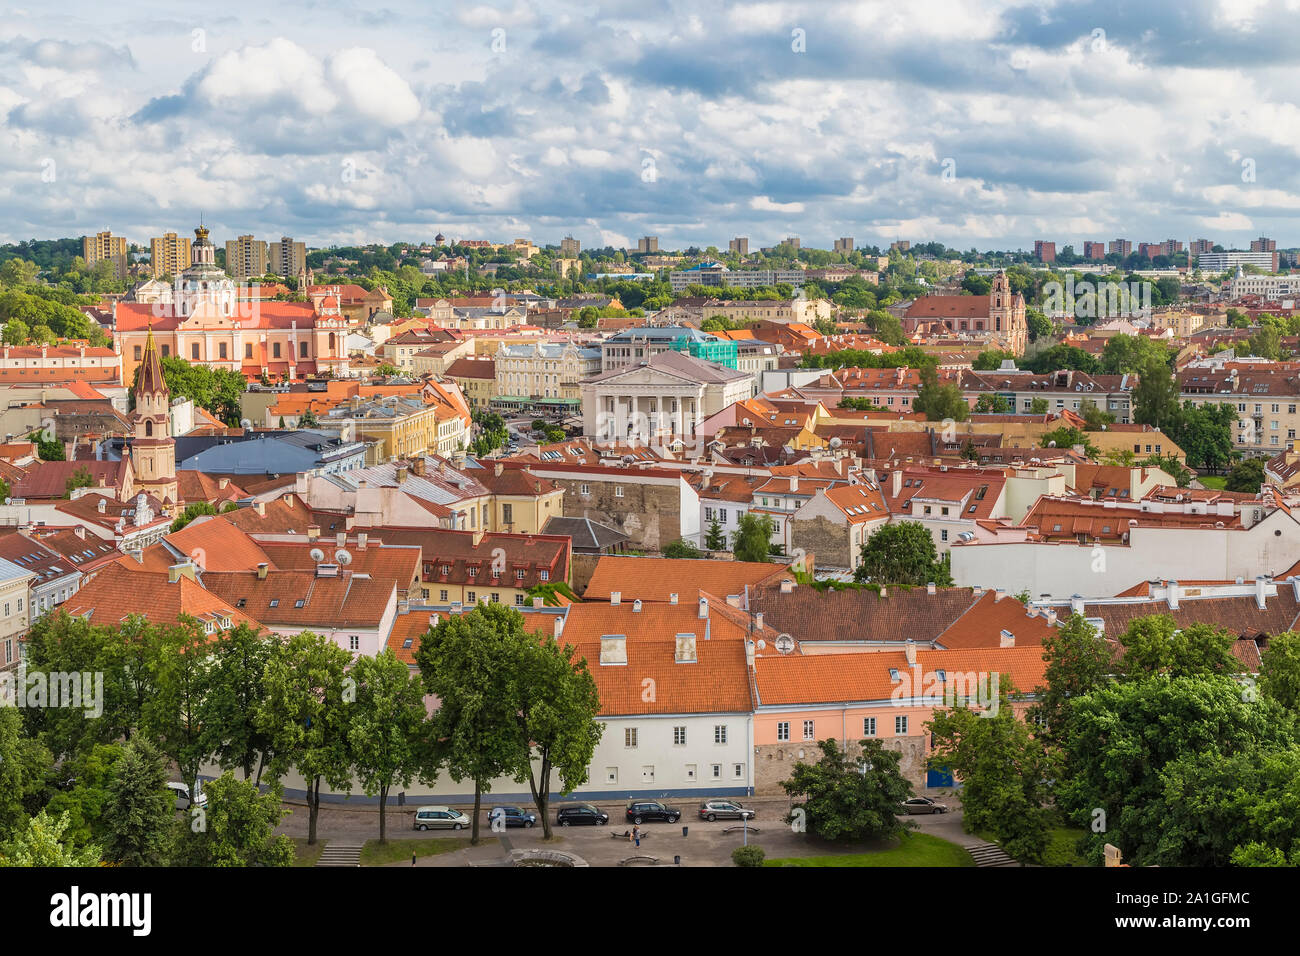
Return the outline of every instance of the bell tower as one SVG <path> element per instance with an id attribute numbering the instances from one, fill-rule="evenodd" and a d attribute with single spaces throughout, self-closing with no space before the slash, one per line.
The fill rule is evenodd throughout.
<path id="1" fill-rule="evenodd" d="M 165 382 L 157 349 L 150 329 L 147 338 L 134 391 L 135 411 L 132 417 L 131 457 L 137 485 L 143 491 L 153 495 L 168 505 L 177 502 L 177 483 L 175 463 L 175 443 L 170 434 L 169 391 Z"/>

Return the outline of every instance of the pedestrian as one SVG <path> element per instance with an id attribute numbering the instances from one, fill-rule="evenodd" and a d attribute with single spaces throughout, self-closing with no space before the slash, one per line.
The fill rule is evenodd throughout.
<path id="1" fill-rule="evenodd" d="M 634 824 L 632 831 L 633 841 L 638 849 L 640 845 L 640 835 L 639 826 Z"/>
<path id="2" fill-rule="evenodd" d="M 411 860 L 412 867 L 416 865 L 417 856 L 416 852 L 413 852 L 412 857 L 412 862 Z"/>

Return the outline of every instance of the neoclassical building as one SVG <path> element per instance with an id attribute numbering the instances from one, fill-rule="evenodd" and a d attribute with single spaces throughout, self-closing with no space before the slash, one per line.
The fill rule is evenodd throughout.
<path id="1" fill-rule="evenodd" d="M 274 379 L 294 379 L 330 369 L 341 375 L 347 372 L 346 336 L 349 325 L 336 296 L 321 296 L 310 302 L 267 301 L 253 296 L 249 287 L 236 285 L 215 263 L 215 249 L 204 226 L 199 226 L 192 244 L 191 265 L 176 279 L 170 302 L 162 300 L 149 303 L 116 302 L 113 309 L 114 342 L 121 355 L 123 382 L 129 384 L 142 361 L 148 339 L 153 335 L 161 358 L 172 356 L 189 361 L 241 372 L 249 380 L 260 378 L 264 371 Z"/>
<path id="2" fill-rule="evenodd" d="M 175 462 L 175 442 L 170 433 L 169 390 L 165 382 L 157 349 L 152 333 L 148 331 L 142 356 L 139 379 L 134 388 L 135 410 L 132 416 L 132 436 L 130 442 L 130 454 L 137 490 L 154 496 L 166 505 L 174 505 L 177 500 L 177 480 Z"/>

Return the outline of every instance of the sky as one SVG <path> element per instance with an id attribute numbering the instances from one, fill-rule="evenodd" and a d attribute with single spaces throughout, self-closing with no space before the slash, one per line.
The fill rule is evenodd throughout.
<path id="1" fill-rule="evenodd" d="M 448 238 L 529 239 L 544 245 L 573 234 L 585 247 L 634 245 L 640 235 L 658 235 L 662 248 L 716 245 L 746 235 L 755 248 L 793 235 L 824 249 L 839 235 L 882 246 L 897 238 L 984 249 L 1030 248 L 1040 238 L 1081 249 L 1082 240 L 1208 238 L 1231 249 L 1260 234 L 1300 246 L 1299 0 L 1123 0 L 1025 3 L 982 0 L 731 2 L 724 0 L 503 0 L 475 3 L 321 0 L 280 4 L 234 0 L 203 4 L 70 0 L 44 6 L 20 0 L 0 22 L 0 241 L 82 235 L 107 228 L 139 244 L 168 230 L 189 234 L 202 215 L 218 243 L 246 232 L 267 240 L 289 235 L 315 246 Z"/>

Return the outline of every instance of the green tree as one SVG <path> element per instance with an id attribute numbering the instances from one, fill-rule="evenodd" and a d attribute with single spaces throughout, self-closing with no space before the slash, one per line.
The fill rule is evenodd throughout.
<path id="1" fill-rule="evenodd" d="M 206 693 L 200 703 L 200 719 L 204 732 L 204 746 L 223 770 L 239 768 L 245 779 L 260 783 L 262 771 L 271 751 L 271 740 L 257 721 L 258 711 L 266 697 L 266 676 L 269 663 L 282 649 L 282 638 L 271 632 L 263 633 L 247 622 L 219 633 L 209 646 L 210 653 L 208 681 Z"/>
<path id="2" fill-rule="evenodd" d="M 796 762 L 788 779 L 780 784 L 791 798 L 801 798 L 799 803 L 792 803 L 792 811 L 786 822 L 794 822 L 802 817 L 808 831 L 825 840 L 848 842 L 875 840 L 901 835 L 917 826 L 913 821 L 901 821 L 897 815 L 901 806 L 912 794 L 912 785 L 898 772 L 902 753 L 885 749 L 881 740 L 859 740 L 860 755 L 855 758 L 840 750 L 834 738 L 820 741 L 821 757 L 813 764 Z"/>
<path id="3" fill-rule="evenodd" d="M 1133 421 L 1140 424 L 1147 424 L 1162 428 L 1176 428 L 1180 411 L 1178 382 L 1165 362 L 1155 356 L 1148 356 L 1139 371 L 1140 379 L 1132 392 Z"/>
<path id="4" fill-rule="evenodd" d="M 982 394 L 977 399 L 974 412 L 980 414 L 1008 414 L 1013 411 L 1011 404 L 1006 397 L 998 394 Z"/>
<path id="5" fill-rule="evenodd" d="M 101 860 L 100 847 L 93 845 L 77 847 L 64 836 L 69 824 L 68 814 L 52 817 L 42 810 L 27 822 L 26 827 L 7 843 L 0 846 L 0 867 L 84 867 L 97 866 Z"/>
<path id="6" fill-rule="evenodd" d="M 527 635 L 515 644 L 518 649 L 511 662 L 518 761 L 526 768 L 529 787 L 547 840 L 552 836 L 549 803 L 553 773 L 559 776 L 561 794 L 567 794 L 587 781 L 590 762 L 605 726 L 595 719 L 601 708 L 595 682 L 583 657 L 574 661 L 575 647 L 559 644 L 548 636 Z M 522 614 L 507 608 L 519 620 L 518 629 L 523 630 Z"/>
<path id="7" fill-rule="evenodd" d="M 170 529 L 172 533 L 179 531 L 199 516 L 214 515 L 218 513 L 213 505 L 205 501 L 199 501 L 189 505 L 173 521 Z"/>
<path id="8" fill-rule="evenodd" d="M 924 414 L 928 421 L 965 421 L 970 415 L 970 406 L 955 383 L 940 384 L 934 366 L 928 366 L 920 371 L 921 384 L 913 401 L 913 411 Z"/>
<path id="9" fill-rule="evenodd" d="M 379 798 L 380 843 L 386 842 L 386 808 L 389 791 L 395 784 L 407 788 L 422 766 L 421 742 L 426 718 L 421 682 L 392 651 L 385 648 L 378 656 L 359 656 L 351 674 L 357 684 L 357 697 L 348 731 L 354 767 L 366 795 Z"/>
<path id="10" fill-rule="evenodd" d="M 41 743 L 23 733 L 21 717 L 18 708 L 0 705 L 0 845 L 20 831 L 27 821 L 26 802 L 43 789 L 44 774 L 53 761 L 50 754 Z"/>
<path id="11" fill-rule="evenodd" d="M 882 526 L 873 533 L 861 547 L 859 564 L 854 573 L 854 580 L 882 585 L 924 586 L 931 583 L 948 588 L 952 583 L 951 574 L 945 562 L 939 559 L 932 536 L 925 526 L 915 521 L 901 521 Z"/>
<path id="12" fill-rule="evenodd" d="M 1070 449 L 1077 445 L 1082 446 L 1087 457 L 1096 458 L 1100 456 L 1100 451 L 1089 439 L 1086 432 L 1073 427 L 1062 426 L 1044 433 L 1039 437 L 1039 446 L 1045 448 Z"/>
<path id="13" fill-rule="evenodd" d="M 1288 630 L 1270 637 L 1261 656 L 1260 687 L 1263 693 L 1277 701 L 1287 710 L 1293 713 L 1300 711 L 1300 635 Z"/>
<path id="14" fill-rule="evenodd" d="M 1119 668 L 1128 678 L 1196 676 L 1237 673 L 1243 668 L 1231 651 L 1237 637 L 1226 629 L 1199 622 L 1180 627 L 1170 615 L 1156 614 L 1134 619 L 1119 640 L 1124 649 Z"/>
<path id="15" fill-rule="evenodd" d="M 5 345 L 20 346 L 27 344 L 31 334 L 30 327 L 19 318 L 11 318 L 5 325 L 2 338 Z"/>
<path id="16" fill-rule="evenodd" d="M 94 486 L 94 479 L 87 467 L 83 466 L 76 469 L 67 479 L 65 483 L 65 498 L 72 498 L 72 491 L 81 488 Z"/>
<path id="17" fill-rule="evenodd" d="M 1236 418 L 1235 407 L 1226 403 L 1205 403 L 1199 406 L 1191 401 L 1186 401 L 1173 428 L 1166 428 L 1170 435 L 1183 450 L 1189 466 L 1216 473 L 1232 459 L 1233 447 L 1231 431 Z"/>
<path id="18" fill-rule="evenodd" d="M 38 457 L 44 461 L 66 461 L 66 456 L 63 442 L 52 436 L 48 440 L 40 430 L 28 435 L 28 439 L 36 444 Z"/>
<path id="19" fill-rule="evenodd" d="M 285 835 L 274 836 L 274 829 L 289 811 L 282 809 L 282 794 L 278 784 L 262 794 L 252 782 L 238 779 L 229 770 L 206 786 L 208 801 L 203 813 L 203 826 L 191 825 L 178 842 L 178 865 L 194 867 L 287 867 L 292 865 L 296 855 L 292 839 Z"/>
<path id="20" fill-rule="evenodd" d="M 426 761 L 425 780 L 444 768 L 457 783 L 467 778 L 474 782 L 475 795 L 471 842 L 478 844 L 481 797 L 495 777 L 508 776 L 522 782 L 528 771 L 521 760 L 516 737 L 517 710 L 513 707 L 510 670 L 502 665 L 517 653 L 523 635 L 522 614 L 499 603 L 481 603 L 467 613 L 449 616 L 425 634 L 415 654 L 426 692 L 438 698 L 439 706 L 430 719 L 430 738 L 438 744 Z"/>
<path id="21" fill-rule="evenodd" d="M 1049 404 L 1046 398 L 1036 398 L 1031 400 L 1030 414 L 1037 416 L 1047 415 L 1049 409 Z"/>
<path id="22" fill-rule="evenodd" d="M 389 363 L 382 363 L 375 369 L 375 374 L 380 377 L 389 377 L 398 375 L 400 370 L 395 366 Z"/>
<path id="23" fill-rule="evenodd" d="M 174 795 L 167 787 L 168 777 L 167 765 L 161 755 L 148 741 L 137 739 L 122 745 L 120 758 L 106 789 L 107 799 L 104 809 L 104 858 L 119 865 L 135 867 L 165 866 L 168 862 L 175 824 Z"/>
<path id="24" fill-rule="evenodd" d="M 1101 431 L 1104 427 L 1114 423 L 1115 415 L 1104 411 L 1098 407 L 1096 403 L 1089 399 L 1081 403 L 1079 413 L 1085 419 L 1085 431 Z"/>
<path id="25" fill-rule="evenodd" d="M 1080 614 L 1073 614 L 1059 627 L 1042 637 L 1045 685 L 1036 689 L 1037 704 L 1030 708 L 1030 713 L 1042 724 L 1044 736 L 1059 743 L 1063 741 L 1068 722 L 1070 703 L 1107 684 L 1117 667 L 1111 647 L 1103 640 L 1092 625 Z"/>
<path id="26" fill-rule="evenodd" d="M 683 539 L 677 539 L 664 546 L 662 550 L 663 558 L 703 558 L 702 552 L 693 544 Z"/>
<path id="27" fill-rule="evenodd" d="M 732 549 L 735 560 L 750 562 L 770 562 L 770 549 L 771 537 L 774 532 L 774 520 L 769 516 L 748 512 L 739 519 L 736 531 L 732 533 Z"/>
<path id="28" fill-rule="evenodd" d="M 197 791 L 197 777 L 202 764 L 210 755 L 201 718 L 203 702 L 208 693 L 211 673 L 209 639 L 202 625 L 192 617 L 183 614 L 177 621 L 162 628 L 159 650 L 150 663 L 154 689 L 143 708 L 143 728 L 179 769 L 181 779 L 193 794 Z"/>
<path id="29" fill-rule="evenodd" d="M 1264 463 L 1262 459 L 1254 458 L 1243 460 L 1233 467 L 1226 478 L 1225 489 L 1232 492 L 1257 493 L 1264 482 Z"/>
<path id="30" fill-rule="evenodd" d="M 44 807 L 51 816 L 68 814 L 69 824 L 64 835 L 77 845 L 93 843 L 104 844 L 106 835 L 105 818 L 111 799 L 109 787 L 117 772 L 117 766 L 122 757 L 122 745 L 115 744 L 97 744 L 85 751 L 73 755 L 56 766 L 51 766 L 47 775 L 47 790 L 50 795 Z"/>
<path id="31" fill-rule="evenodd" d="M 727 538 L 719 519 L 715 516 L 711 521 L 706 535 L 705 544 L 706 548 L 711 551 L 721 551 L 726 549 L 727 543 Z"/>
<path id="32" fill-rule="evenodd" d="M 270 657 L 265 670 L 265 696 L 258 714 L 258 729 L 269 738 L 272 752 L 269 769 L 274 780 L 279 781 L 292 765 L 305 781 L 308 810 L 308 844 L 316 843 L 322 785 L 350 791 L 352 785 L 348 733 L 355 695 L 355 684 L 346 672 L 353 661 L 351 655 L 329 639 L 305 630 L 293 636 Z"/>

